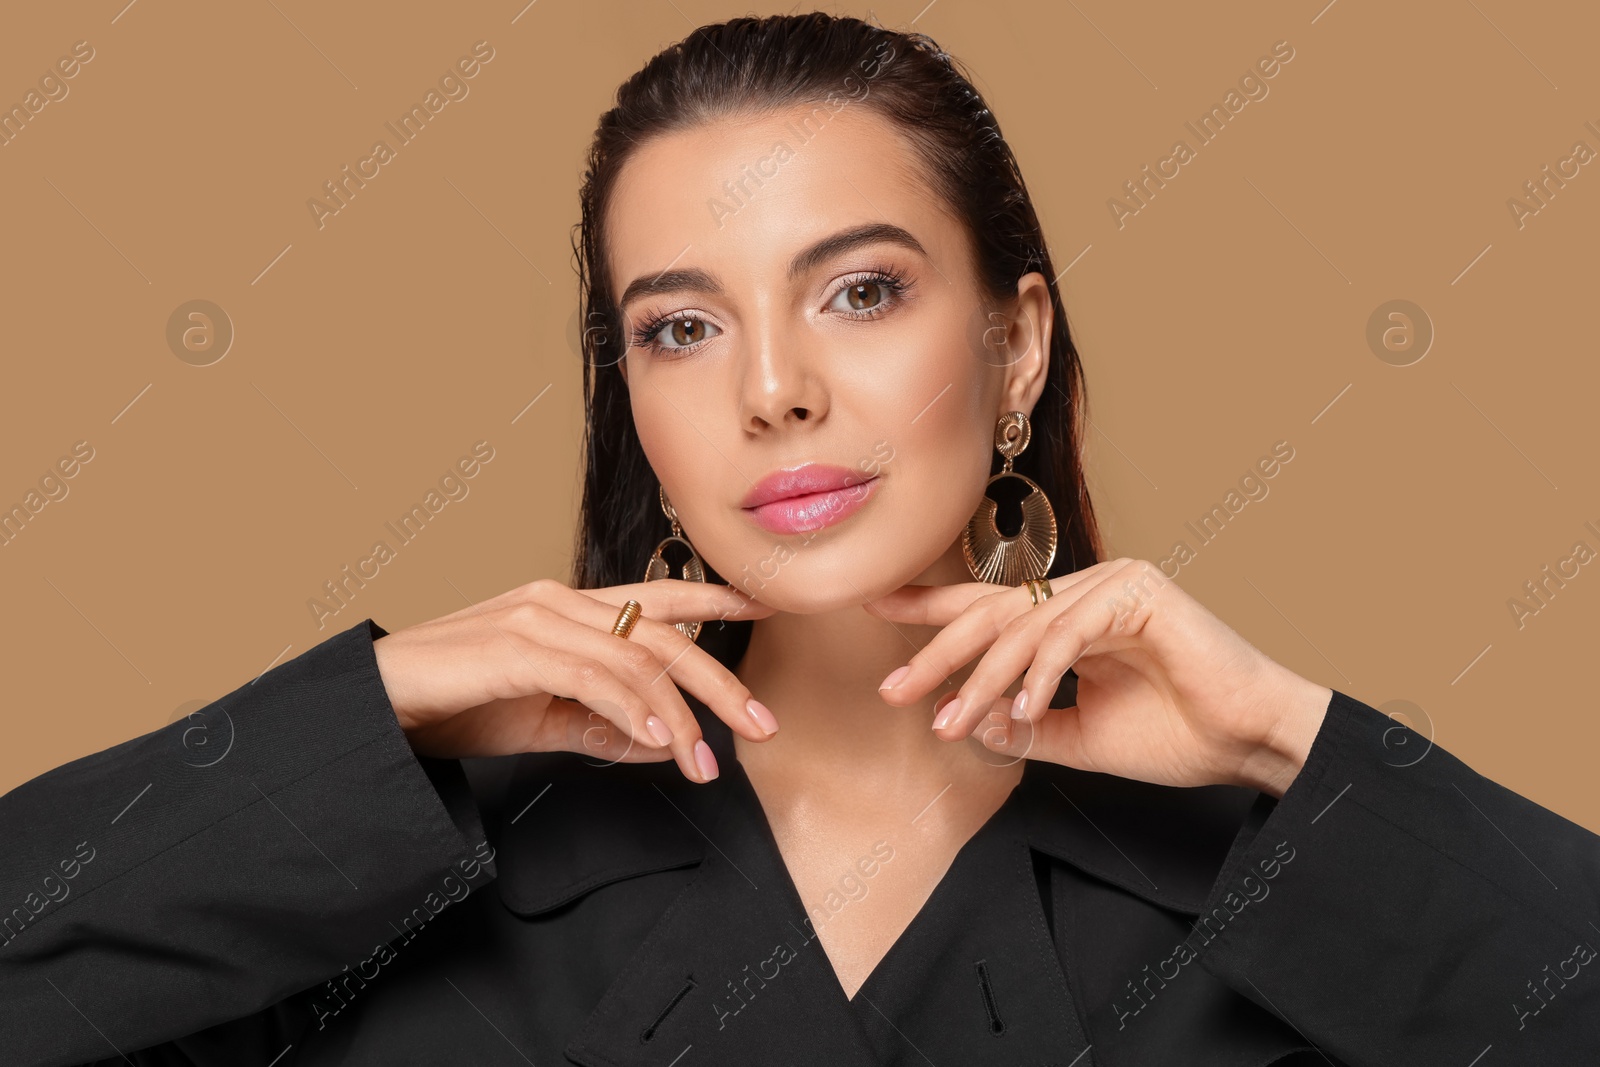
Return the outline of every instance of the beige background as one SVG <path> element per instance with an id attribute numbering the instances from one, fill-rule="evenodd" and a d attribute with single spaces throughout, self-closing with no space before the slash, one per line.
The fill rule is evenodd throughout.
<path id="1" fill-rule="evenodd" d="M 7 240 L 0 266 L 4 359 L 0 507 L 18 503 L 79 440 L 95 454 L 0 553 L 8 695 L 0 788 L 166 723 L 370 615 L 392 631 L 542 576 L 567 576 L 581 418 L 570 243 L 582 151 L 617 82 L 690 27 L 753 9 L 691 0 L 392 6 L 100 0 L 8 10 L 0 42 L 0 105 L 19 101 L 80 39 L 95 55 L 0 153 Z M 927 31 L 970 66 L 1019 156 L 1047 228 L 1090 383 L 1090 475 L 1112 554 L 1164 559 L 1179 538 L 1197 549 L 1178 581 L 1269 654 L 1309 677 L 1395 712 L 1486 775 L 1591 828 L 1600 827 L 1593 663 L 1600 564 L 1588 564 L 1520 627 L 1507 602 L 1581 540 L 1600 552 L 1593 325 L 1600 162 L 1590 162 L 1520 228 L 1507 203 L 1581 141 L 1600 152 L 1600 11 L 1576 2 L 1525 10 L 1505 0 L 1378 5 L 1320 0 L 1213 5 L 915 1 L 874 7 L 883 25 Z M 321 229 L 306 204 L 481 39 L 495 50 L 468 87 Z M 321 630 L 306 603 L 377 540 L 481 439 L 495 458 Z M 1295 56 L 1165 188 L 1119 228 L 1106 205 L 1178 139 L 1281 39 Z M 1367 339 L 1373 313 L 1399 298 L 1419 305 L 1436 333 L 1424 357 L 1403 367 L 1379 358 Z M 195 367 L 168 346 L 168 320 L 193 299 L 220 306 L 235 333 L 223 359 Z M 1281 440 L 1295 455 L 1212 544 L 1186 530 Z"/>

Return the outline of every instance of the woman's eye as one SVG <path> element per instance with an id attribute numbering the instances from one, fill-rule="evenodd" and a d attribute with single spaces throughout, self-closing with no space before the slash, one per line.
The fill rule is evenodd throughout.
<path id="1" fill-rule="evenodd" d="M 717 328 L 704 320 L 690 317 L 673 320 L 663 325 L 657 334 L 657 338 L 662 347 L 668 349 L 690 347 L 714 335 Z"/>
<path id="2" fill-rule="evenodd" d="M 846 286 L 835 298 L 835 306 L 841 298 L 846 305 L 836 309 L 860 311 L 868 310 L 882 303 L 886 295 L 886 287 L 879 281 L 866 280 Z"/>

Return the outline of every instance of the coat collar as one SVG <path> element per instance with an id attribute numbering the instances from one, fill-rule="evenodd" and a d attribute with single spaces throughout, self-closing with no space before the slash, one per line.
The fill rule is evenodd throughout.
<path id="1" fill-rule="evenodd" d="M 1231 786 L 1171 787 L 1069 768 L 1041 761 L 1028 761 L 1022 787 L 1028 791 L 1029 843 L 1033 847 L 1161 907 L 1195 916 L 1201 913 L 1231 847 L 1240 833 L 1258 828 L 1276 802 L 1253 789 Z"/>
<path id="2" fill-rule="evenodd" d="M 693 1047 L 697 1062 L 788 1062 L 794 1058 L 793 1034 L 806 1034 L 805 1060 L 845 1065 L 886 1063 L 900 1028 L 938 1037 L 940 1049 L 972 1064 L 1046 1062 L 1086 1047 L 1055 951 L 1043 935 L 1045 922 L 1028 857 L 1032 848 L 1161 907 L 1198 916 L 1240 825 L 1265 814 L 1254 791 L 1232 787 L 1170 788 L 1030 760 L 1012 797 L 961 853 L 947 878 L 853 999 L 846 999 L 783 863 L 760 803 L 735 757 L 732 731 L 691 694 L 684 693 L 724 773 L 712 785 L 692 785 L 671 762 L 603 766 L 570 753 L 523 756 L 511 781 L 501 821 L 496 888 L 507 909 L 526 917 L 549 911 L 607 883 L 675 868 L 696 867 L 698 872 L 667 909 L 566 1049 L 570 1059 L 597 1067 L 636 1067 L 670 1061 Z M 1010 1041 L 985 1040 L 974 962 L 979 956 L 994 961 L 986 973 L 1010 1022 Z M 1024 975 L 1047 975 L 1045 982 L 1021 981 Z"/>

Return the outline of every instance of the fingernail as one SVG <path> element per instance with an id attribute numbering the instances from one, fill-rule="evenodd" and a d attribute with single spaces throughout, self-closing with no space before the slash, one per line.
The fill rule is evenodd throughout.
<path id="1" fill-rule="evenodd" d="M 654 715 L 648 715 L 645 722 L 648 730 L 652 737 L 661 745 L 666 746 L 672 741 L 674 735 L 670 729 L 664 722 Z"/>
<path id="2" fill-rule="evenodd" d="M 960 709 L 961 699 L 957 697 L 947 704 L 933 722 L 933 730 L 942 729 L 954 720 Z"/>
<path id="3" fill-rule="evenodd" d="M 717 777 L 718 773 L 717 763 L 711 749 L 704 740 L 700 739 L 696 742 L 694 750 L 696 765 L 704 781 L 709 781 Z"/>
<path id="4" fill-rule="evenodd" d="M 910 665 L 905 665 L 892 672 L 879 686 L 880 691 L 891 689 L 898 685 L 910 671 Z"/>
<path id="5" fill-rule="evenodd" d="M 1011 719 L 1021 719 L 1025 717 L 1025 713 L 1028 694 L 1027 690 L 1023 689 L 1018 693 L 1013 702 L 1010 713 Z"/>
<path id="6" fill-rule="evenodd" d="M 772 713 L 762 704 L 752 697 L 747 702 L 746 706 L 747 710 L 758 726 L 769 736 L 777 732 L 778 724 Z"/>

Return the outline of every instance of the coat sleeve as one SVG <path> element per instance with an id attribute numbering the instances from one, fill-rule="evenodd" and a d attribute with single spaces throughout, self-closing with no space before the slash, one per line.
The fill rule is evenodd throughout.
<path id="1" fill-rule="evenodd" d="M 392 918 L 485 884 L 495 873 L 481 813 L 460 761 L 417 757 L 402 733 L 378 671 L 372 642 L 387 633 L 368 618 L 238 688 L 183 720 L 48 771 L 0 797 L 0 909 L 0 1061 L 8 1065 L 75 1065 L 97 1062 L 155 1065 L 267 1064 L 318 1026 L 320 984 L 371 957 L 375 947 L 396 939 Z M 226 1043 L 200 1032 L 229 1020 Z"/>
<path id="2" fill-rule="evenodd" d="M 1336 690 L 1303 768 L 1279 801 L 1262 794 L 1241 827 L 1188 941 L 1206 969 L 1242 994 L 1291 1024 L 1327 1055 L 1354 1067 L 1596 1063 L 1600 1052 L 1600 836 L 1476 773 L 1441 747 L 1368 705 Z"/>

